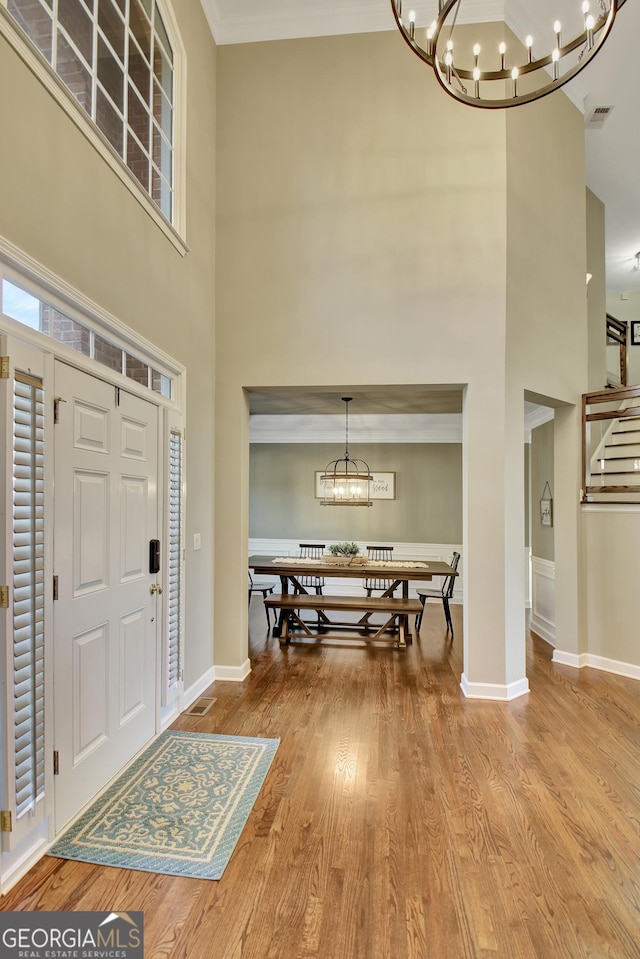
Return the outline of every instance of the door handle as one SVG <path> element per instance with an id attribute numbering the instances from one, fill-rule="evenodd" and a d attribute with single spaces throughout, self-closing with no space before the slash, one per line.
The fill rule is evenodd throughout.
<path id="1" fill-rule="evenodd" d="M 156 594 L 161 595 L 163 592 L 163 587 L 159 584 L 154 583 L 150 584 L 149 591 L 151 595 Z"/>

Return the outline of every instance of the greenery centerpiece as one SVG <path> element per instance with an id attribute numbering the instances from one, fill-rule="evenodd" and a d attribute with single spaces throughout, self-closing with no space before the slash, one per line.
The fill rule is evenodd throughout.
<path id="1" fill-rule="evenodd" d="M 362 564 L 366 563 L 367 558 L 359 556 L 359 547 L 357 543 L 353 542 L 342 542 L 328 546 L 329 553 L 324 556 L 325 562 L 341 565 Z"/>

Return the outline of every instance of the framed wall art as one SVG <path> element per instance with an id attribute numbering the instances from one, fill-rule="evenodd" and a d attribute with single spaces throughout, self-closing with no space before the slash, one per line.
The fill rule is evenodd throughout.
<path id="1" fill-rule="evenodd" d="M 551 527 L 553 526 L 553 501 L 550 487 L 548 481 L 545 484 L 540 502 L 540 512 L 541 524 L 542 526 Z"/>

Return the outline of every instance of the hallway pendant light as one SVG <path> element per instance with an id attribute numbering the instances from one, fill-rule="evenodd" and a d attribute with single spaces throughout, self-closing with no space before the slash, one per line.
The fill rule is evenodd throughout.
<path id="1" fill-rule="evenodd" d="M 514 36 L 509 49 L 504 41 L 491 48 L 467 40 L 469 33 L 466 26 L 461 35 L 454 32 L 458 21 L 473 25 L 473 0 L 430 0 L 412 0 L 420 8 L 420 19 L 432 25 L 420 31 L 424 38 L 420 40 L 415 9 L 403 15 L 403 0 L 391 0 L 392 12 L 401 35 L 415 54 L 433 69 L 442 88 L 457 101 L 473 106 L 488 109 L 504 108 L 524 104 L 541 98 L 563 86 L 581 72 L 599 51 L 610 32 L 618 10 L 626 0 L 571 0 L 576 9 L 568 12 L 568 30 L 564 30 L 559 19 L 548 26 L 543 35 L 536 36 L 533 31 L 520 41 Z"/>
<path id="2" fill-rule="evenodd" d="M 348 419 L 349 407 L 352 397 L 342 397 L 345 407 L 345 453 L 343 458 L 334 460 L 327 464 L 321 478 L 323 493 L 322 506 L 372 506 L 370 492 L 373 479 L 368 464 L 363 460 L 350 457 L 348 446 Z"/>

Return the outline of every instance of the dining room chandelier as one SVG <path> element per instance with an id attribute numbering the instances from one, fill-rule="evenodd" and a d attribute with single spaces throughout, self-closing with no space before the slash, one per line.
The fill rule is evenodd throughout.
<path id="1" fill-rule="evenodd" d="M 617 12 L 626 0 L 572 0 L 575 9 L 567 12 L 564 24 L 558 19 L 537 37 L 533 32 L 520 41 L 514 34 L 508 46 L 504 39 L 490 47 L 467 41 L 471 33 L 467 28 L 473 21 L 473 0 L 431 0 L 423 3 L 419 16 L 414 8 L 403 12 L 403 0 L 390 0 L 394 18 L 402 36 L 413 52 L 433 69 L 440 85 L 453 98 L 468 105 L 488 109 L 512 107 L 539 99 L 562 87 L 584 69 L 602 47 L 612 28 Z M 424 29 L 418 29 L 417 22 L 431 24 Z M 417 5 L 421 0 L 406 0 Z M 457 25 L 464 28 L 456 34 Z"/>
<path id="2" fill-rule="evenodd" d="M 327 506 L 372 506 L 371 493 L 371 484 L 373 480 L 368 464 L 363 459 L 351 458 L 349 451 L 349 435 L 348 431 L 349 419 L 349 407 L 352 397 L 342 397 L 345 407 L 345 453 L 343 458 L 337 459 L 328 463 L 320 478 L 323 492 L 322 505 Z"/>

